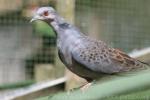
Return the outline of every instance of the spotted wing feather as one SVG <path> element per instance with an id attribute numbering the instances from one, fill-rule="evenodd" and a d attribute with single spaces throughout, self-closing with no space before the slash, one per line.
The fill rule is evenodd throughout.
<path id="1" fill-rule="evenodd" d="M 141 63 L 137 60 L 130 57 L 123 52 L 119 50 L 108 47 L 105 43 L 101 41 L 97 41 L 93 39 L 87 38 L 83 38 L 82 41 L 84 42 L 84 46 L 78 48 L 72 51 L 72 56 L 75 60 L 84 65 L 88 68 L 94 71 L 98 72 L 111 74 L 116 73 L 130 71 L 134 69 L 137 69 L 144 68 L 142 63 Z"/>

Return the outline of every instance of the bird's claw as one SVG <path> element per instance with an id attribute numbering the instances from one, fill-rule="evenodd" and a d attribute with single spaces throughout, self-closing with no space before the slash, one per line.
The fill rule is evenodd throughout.
<path id="1" fill-rule="evenodd" d="M 80 88 L 82 92 L 86 91 L 92 84 L 93 83 L 87 83 L 87 84 L 83 86 Z"/>

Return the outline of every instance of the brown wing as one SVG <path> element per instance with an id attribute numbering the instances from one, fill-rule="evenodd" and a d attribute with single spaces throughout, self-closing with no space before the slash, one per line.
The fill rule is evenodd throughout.
<path id="1" fill-rule="evenodd" d="M 117 63 L 124 68 L 120 71 L 128 71 L 138 69 L 145 69 L 145 66 L 139 61 L 129 56 L 123 52 L 118 49 L 109 49 L 110 57 L 113 62 Z"/>

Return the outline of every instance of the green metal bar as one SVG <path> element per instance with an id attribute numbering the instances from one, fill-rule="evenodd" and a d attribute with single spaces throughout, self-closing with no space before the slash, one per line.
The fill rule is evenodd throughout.
<path id="1" fill-rule="evenodd" d="M 81 90 L 77 90 L 70 93 L 65 92 L 57 94 L 50 96 L 48 96 L 44 98 L 38 99 L 41 100 L 78 100 L 100 100 L 105 98 L 108 97 L 108 98 L 114 96 L 120 96 L 124 94 L 134 93 L 140 91 L 142 91 L 146 89 L 150 89 L 150 78 L 149 80 L 150 75 L 150 71 L 145 71 L 141 73 L 138 73 L 138 75 L 132 76 L 129 77 L 129 76 L 117 78 L 113 80 L 101 83 L 96 84 L 92 86 L 87 90 L 83 93 Z"/>
<path id="2" fill-rule="evenodd" d="M 150 100 L 150 90 L 145 90 L 147 91 L 142 91 L 129 94 L 117 96 L 106 97 L 105 99 L 102 100 Z"/>

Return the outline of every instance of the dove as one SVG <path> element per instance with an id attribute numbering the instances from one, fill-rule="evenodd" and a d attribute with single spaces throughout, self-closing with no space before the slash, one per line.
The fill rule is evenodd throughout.
<path id="1" fill-rule="evenodd" d="M 111 75 L 132 71 L 147 69 L 149 67 L 145 66 L 145 63 L 131 57 L 127 55 L 127 54 L 120 50 L 113 48 L 105 43 L 105 42 L 91 38 L 82 33 L 78 28 L 73 25 L 69 23 L 62 17 L 58 14 L 54 8 L 50 7 L 42 7 L 37 10 L 35 14 L 31 20 L 31 22 L 38 20 L 40 20 L 46 22 L 53 29 L 56 34 L 57 38 L 57 45 L 59 58 L 68 69 L 77 75 L 87 80 L 88 83 L 90 83 L 94 80 L 100 79 L 101 78 L 107 75 Z"/>

